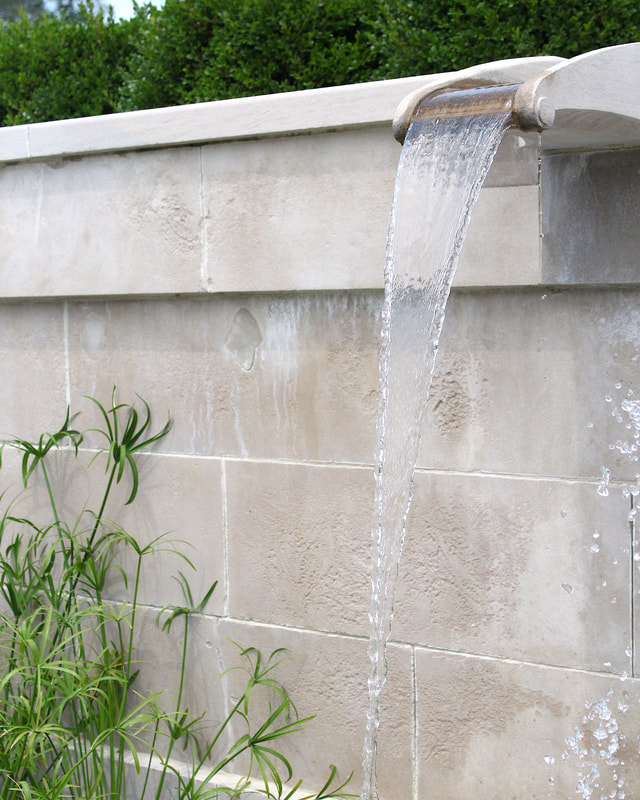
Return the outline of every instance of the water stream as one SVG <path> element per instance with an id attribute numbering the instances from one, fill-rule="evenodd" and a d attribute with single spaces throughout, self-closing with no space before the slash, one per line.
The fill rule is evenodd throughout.
<path id="1" fill-rule="evenodd" d="M 388 237 L 380 376 L 380 402 L 378 418 L 378 450 L 376 456 L 376 497 L 372 532 L 373 538 L 372 579 L 369 700 L 363 757 L 364 783 L 360 800 L 378 800 L 376 781 L 377 742 L 381 695 L 387 675 L 386 644 L 390 634 L 397 574 L 413 487 L 412 478 L 418 453 L 420 433 L 448 298 L 460 250 L 471 213 L 498 146 L 510 123 L 508 114 L 485 114 L 412 122 L 400 159 Z"/>

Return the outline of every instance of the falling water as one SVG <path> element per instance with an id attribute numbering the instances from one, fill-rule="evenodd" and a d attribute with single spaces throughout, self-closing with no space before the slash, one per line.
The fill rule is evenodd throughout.
<path id="1" fill-rule="evenodd" d="M 363 755 L 364 785 L 360 800 L 377 800 L 376 775 L 377 745 L 381 693 L 387 676 L 386 645 L 390 631 L 397 573 L 411 496 L 423 414 L 428 395 L 446 305 L 457 261 L 472 209 L 500 141 L 509 124 L 509 115 L 500 113 L 412 122 L 400 159 L 388 238 L 382 340 L 375 513 L 373 523 L 372 595 L 370 611 L 371 633 L 370 645 L 369 706 Z"/>

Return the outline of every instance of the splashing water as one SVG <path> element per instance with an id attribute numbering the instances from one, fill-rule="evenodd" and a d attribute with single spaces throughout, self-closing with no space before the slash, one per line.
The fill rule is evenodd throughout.
<path id="1" fill-rule="evenodd" d="M 370 658 L 369 705 L 363 754 L 364 784 L 360 800 L 377 800 L 376 771 L 380 700 L 387 674 L 386 645 L 390 632 L 396 580 L 413 486 L 412 478 L 417 456 L 423 414 L 429 391 L 446 305 L 458 257 L 472 209 L 499 144 L 509 124 L 508 114 L 484 114 L 414 122 L 410 127 L 400 159 L 388 238 L 382 339 L 375 510 L 372 529 L 373 536 Z"/>
<path id="2" fill-rule="evenodd" d="M 585 800 L 595 800 L 596 797 L 614 800 L 624 800 L 629 797 L 625 786 L 626 782 L 622 769 L 624 762 L 621 756 L 625 736 L 620 730 L 614 711 L 613 690 L 609 690 L 606 697 L 594 703 L 585 702 L 586 712 L 582 719 L 582 725 L 575 725 L 574 734 L 566 739 L 567 750 L 562 754 L 562 759 L 566 761 L 571 757 L 577 760 L 578 781 L 575 790 L 576 795 Z M 617 704 L 617 711 L 622 715 L 629 709 L 629 696 L 624 692 Z"/>

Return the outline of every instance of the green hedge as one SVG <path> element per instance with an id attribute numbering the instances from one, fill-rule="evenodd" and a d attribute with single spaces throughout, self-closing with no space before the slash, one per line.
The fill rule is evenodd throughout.
<path id="1" fill-rule="evenodd" d="M 640 3 L 636 0 L 425 0 L 168 0 L 160 10 L 149 4 L 139 7 L 133 20 L 119 22 L 88 5 L 72 17 L 44 15 L 32 21 L 25 16 L 0 26 L 0 124 L 7 125 L 358 82 L 445 71 L 503 58 L 548 54 L 570 56 L 608 45 L 640 40 Z"/>
<path id="2" fill-rule="evenodd" d="M 378 54 L 372 46 L 372 34 L 379 7 L 377 0 L 204 0 L 168 0 L 160 11 L 147 7 L 143 33 L 138 42 L 138 52 L 128 63 L 128 76 L 122 92 L 121 109 L 145 108 L 319 87 L 369 80 L 378 63 Z"/>
<path id="3" fill-rule="evenodd" d="M 455 70 L 481 63 L 508 58 L 544 55 L 570 57 L 595 49 L 640 40 L 640 2 L 633 0 L 393 0 L 383 3 L 377 30 L 380 53 L 380 65 L 373 77 L 386 78 Z"/>
<path id="4" fill-rule="evenodd" d="M 139 25 L 138 21 L 118 22 L 87 5 L 73 18 L 61 18 L 45 14 L 32 21 L 23 15 L 20 19 L 5 24 L 0 34 L 0 119 L 3 125 L 8 125 L 110 113 L 115 110 L 121 91 L 124 65 L 133 52 L 134 32 Z"/>

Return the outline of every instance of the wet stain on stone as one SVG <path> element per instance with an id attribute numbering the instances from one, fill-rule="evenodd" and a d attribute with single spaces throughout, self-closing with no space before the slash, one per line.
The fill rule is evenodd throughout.
<path id="1" fill-rule="evenodd" d="M 251 370 L 255 362 L 257 350 L 263 338 L 260 328 L 256 320 L 249 310 L 243 307 L 236 312 L 225 340 L 225 346 L 245 371 Z"/>

